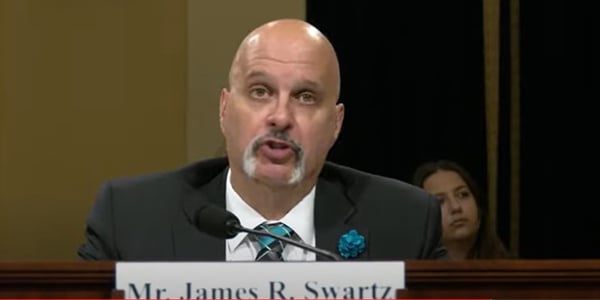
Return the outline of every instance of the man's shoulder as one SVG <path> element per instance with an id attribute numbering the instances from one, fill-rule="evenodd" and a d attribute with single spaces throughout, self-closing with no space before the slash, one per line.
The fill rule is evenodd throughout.
<path id="1" fill-rule="evenodd" d="M 327 161 L 321 173 L 321 176 L 327 179 L 336 180 L 340 180 L 347 184 L 358 185 L 373 185 L 379 188 L 403 189 L 410 190 L 417 190 L 421 191 L 421 189 L 413 185 L 399 179 L 380 175 L 364 171 L 354 168 Z"/>
<path id="2" fill-rule="evenodd" d="M 379 199 L 394 198 L 401 197 L 407 199 L 420 199 L 430 198 L 430 195 L 422 189 L 399 179 L 388 177 L 360 170 L 351 167 L 338 164 L 331 162 L 326 162 L 321 173 L 322 178 L 335 182 L 339 182 L 352 193 L 366 195 L 377 195 Z"/>
<path id="3" fill-rule="evenodd" d="M 183 183 L 192 186 L 200 185 L 209 181 L 221 173 L 227 166 L 227 160 L 224 158 L 213 158 L 194 162 L 175 169 L 164 171 L 160 171 L 138 175 L 117 177 L 109 180 L 104 184 L 110 184 L 112 187 L 120 189 L 126 188 L 149 188 L 154 187 L 159 188 L 166 185 L 174 185 Z"/>

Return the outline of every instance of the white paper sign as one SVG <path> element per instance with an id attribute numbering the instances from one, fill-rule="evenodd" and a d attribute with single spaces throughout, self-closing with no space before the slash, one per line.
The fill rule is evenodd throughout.
<path id="1" fill-rule="evenodd" d="M 117 262 L 116 267 L 116 288 L 124 291 L 126 299 L 376 299 L 395 298 L 396 290 L 404 287 L 405 278 L 404 262 L 236 262 Z"/>

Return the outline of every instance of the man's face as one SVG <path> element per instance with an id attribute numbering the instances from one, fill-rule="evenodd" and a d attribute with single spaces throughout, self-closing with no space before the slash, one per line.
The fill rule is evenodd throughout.
<path id="1" fill-rule="evenodd" d="M 315 178 L 323 163 L 340 130 L 343 117 L 343 105 L 336 105 L 338 90 L 337 72 L 321 52 L 298 45 L 275 43 L 271 45 L 263 41 L 257 41 L 255 45 L 251 45 L 240 59 L 232 76 L 230 90 L 223 90 L 221 96 L 220 111 L 221 127 L 227 143 L 227 150 L 232 168 L 240 167 L 248 176 L 271 185 L 295 185 L 307 178 Z"/>

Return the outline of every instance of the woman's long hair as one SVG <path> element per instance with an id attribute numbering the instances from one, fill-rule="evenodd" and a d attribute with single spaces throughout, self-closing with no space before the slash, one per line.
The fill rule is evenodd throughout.
<path id="1" fill-rule="evenodd" d="M 427 162 L 419 166 L 415 172 L 413 179 L 413 184 L 423 188 L 423 184 L 428 177 L 439 170 L 451 171 L 455 172 L 462 178 L 473 195 L 477 204 L 478 214 L 480 221 L 480 225 L 475 243 L 467 256 L 468 259 L 483 259 L 506 258 L 510 258 L 511 256 L 498 236 L 492 229 L 491 225 L 488 220 L 486 210 L 485 199 L 472 176 L 464 168 L 454 161 L 444 160 Z"/>

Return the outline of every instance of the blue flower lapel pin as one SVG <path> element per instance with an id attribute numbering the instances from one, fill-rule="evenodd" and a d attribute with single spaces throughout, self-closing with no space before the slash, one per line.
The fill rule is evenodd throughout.
<path id="1" fill-rule="evenodd" d="M 357 231 L 353 229 L 346 233 L 341 236 L 338 242 L 338 250 L 341 256 L 345 259 L 354 258 L 360 255 L 365 249 L 365 237 L 357 232 Z"/>

